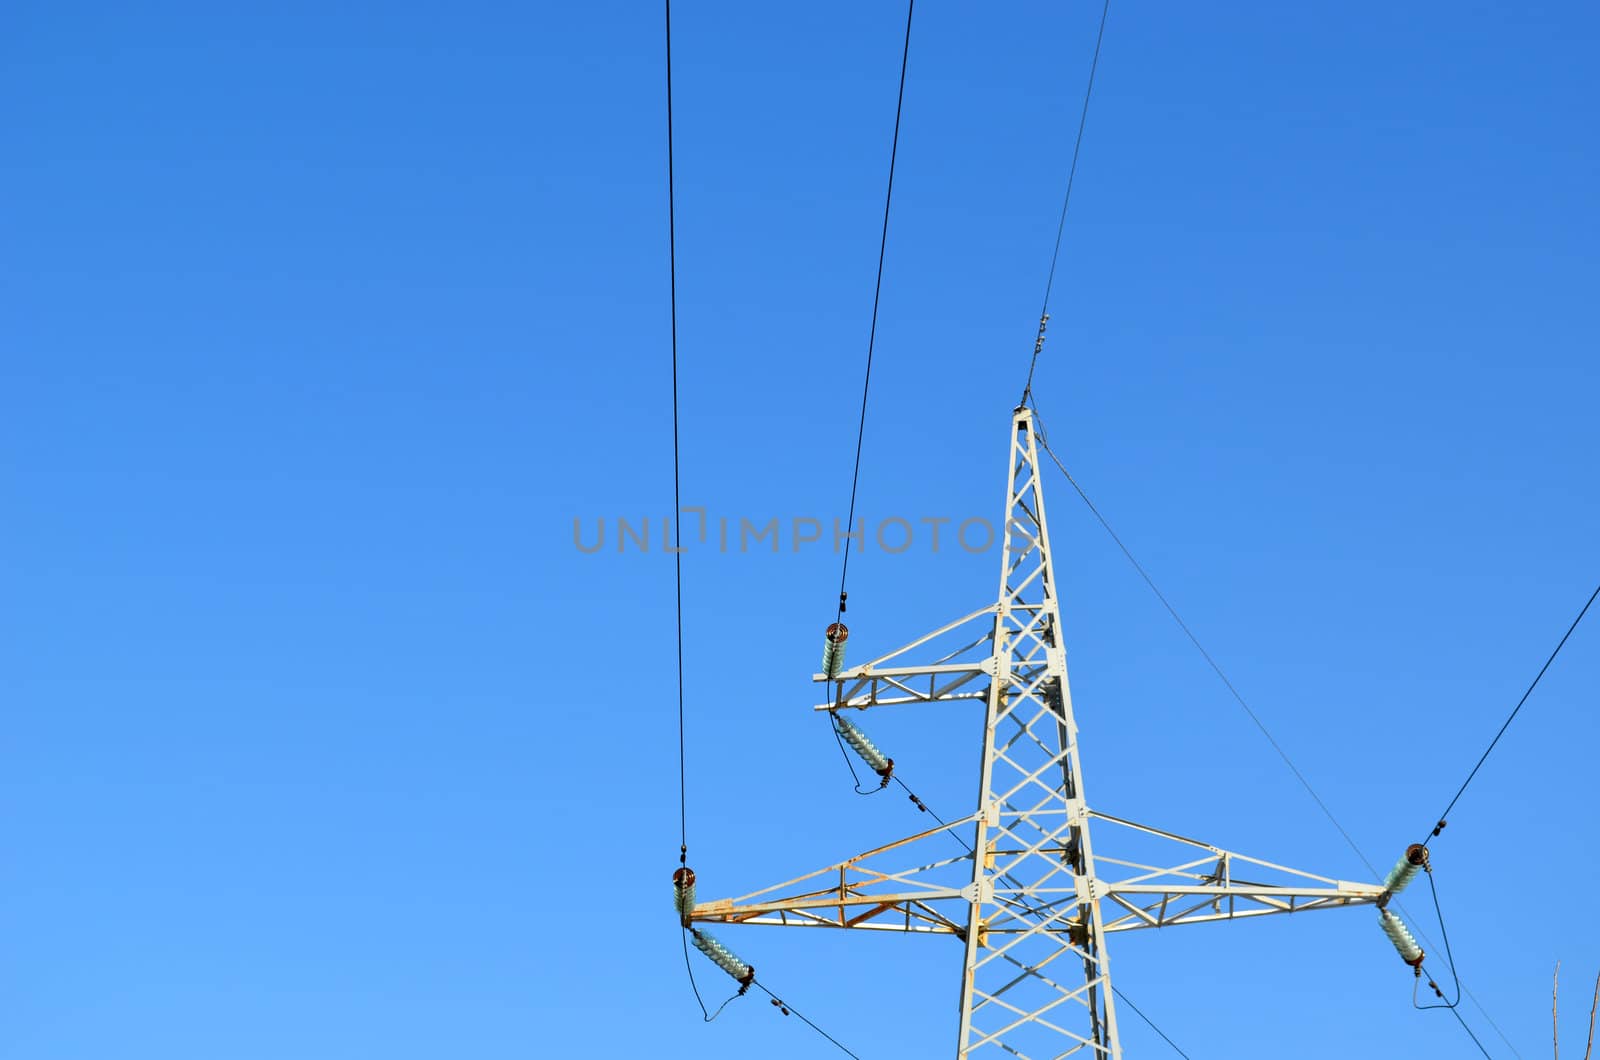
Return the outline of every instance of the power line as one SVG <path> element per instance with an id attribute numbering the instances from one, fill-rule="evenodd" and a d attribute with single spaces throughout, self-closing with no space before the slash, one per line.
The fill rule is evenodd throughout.
<path id="1" fill-rule="evenodd" d="M 1464 1031 L 1477 1047 L 1484 1057 L 1492 1059 L 1482 1043 L 1468 1025 L 1457 1009 L 1452 1006 L 1449 1010 Z"/>
<path id="2" fill-rule="evenodd" d="M 1204 647 L 1148 573 L 1049 445 L 1048 433 L 1034 401 L 1034 414 L 1039 420 L 1038 436 L 1042 447 L 1128 561 L 1270 744 L 1366 868 L 1374 879 L 1382 879 L 1380 873 L 1284 750 L 1212 656 Z M 1515 1055 L 1521 1056 L 1482 1003 L 1462 982 L 1460 987 Z M 1452 1009 L 1454 1015 L 1481 1050 L 1482 1046 L 1466 1025 L 1459 1013 Z M 1419 928 L 1416 932 L 1430 948 L 1434 945 Z M 1407 917 L 1411 918 L 1409 910 L 1396 902 Z"/>
<path id="3" fill-rule="evenodd" d="M 1189 1056 L 1120 989 L 1113 984 L 1112 989 L 1116 996 L 1125 1003 L 1175 1051 L 1186 1060 L 1192 1060 Z"/>
<path id="4" fill-rule="evenodd" d="M 678 377 L 678 353 L 676 301 L 674 152 L 671 57 L 671 2 L 665 0 L 665 51 L 669 220 L 669 286 L 673 428 L 673 482 L 674 498 L 673 537 L 675 572 L 678 754 L 680 809 L 680 866 L 687 867 L 686 751 L 683 637 L 682 557 L 680 520 L 678 516 L 681 512 Z M 682 932 L 685 969 L 705 1021 L 713 1020 L 722 1011 L 720 1006 L 714 1015 L 707 1008 L 698 988 L 688 953 L 688 930 Z"/>
<path id="5" fill-rule="evenodd" d="M 1449 814 L 1531 695 L 1570 637 L 1581 622 L 1596 598 L 1600 596 L 1600 585 L 1598 585 L 1566 631 L 1512 711 L 1445 809 L 1437 819 L 1437 823 L 1422 845 L 1427 846 L 1431 839 L 1439 835 Z"/>
<path id="6" fill-rule="evenodd" d="M 1089 74 L 1082 104 L 1056 236 L 1042 304 L 1038 331 L 1021 404 L 1028 403 L 1035 368 L 1044 343 L 1050 297 L 1053 287 L 1066 219 L 1080 154 L 1092 92 L 1106 24 L 1110 0 L 1104 0 Z"/>
<path id="7" fill-rule="evenodd" d="M 1456 996 L 1454 1001 L 1445 1000 L 1442 992 L 1430 977 L 1429 985 L 1441 1000 L 1441 1004 L 1419 1005 L 1414 1001 L 1414 1006 L 1422 1010 L 1441 1008 L 1454 1008 L 1460 1004 L 1462 994 L 1461 985 L 1449 939 L 1448 932 L 1437 893 L 1437 887 L 1433 874 L 1430 869 L 1426 874 L 1430 888 L 1431 897 L 1444 946 L 1446 962 L 1454 981 Z"/>
<path id="8" fill-rule="evenodd" d="M 673 480 L 675 513 L 681 509 L 676 291 L 675 248 L 675 204 L 671 54 L 671 0 L 665 0 L 666 93 L 667 115 L 667 146 L 669 205 L 669 257 L 673 430 Z M 686 854 L 686 770 L 682 596 L 682 556 L 679 521 L 675 514 L 673 525 L 676 601 L 677 672 L 680 803 L 680 840 Z"/>
<path id="9" fill-rule="evenodd" d="M 874 351 L 883 276 L 899 134 L 900 130 L 914 10 L 914 0 L 908 0 L 906 25 L 884 210 L 865 369 L 858 432 L 846 526 L 846 536 L 842 562 L 839 598 L 835 622 L 841 621 L 845 606 L 846 585 L 851 539 L 849 533 L 853 528 Z"/>
<path id="10" fill-rule="evenodd" d="M 780 998 L 758 980 L 752 980 L 753 985 L 768 995 L 774 1005 L 782 1011 L 784 1015 L 794 1015 L 845 1054 L 857 1060 L 862 1060 L 859 1056 L 844 1045 L 837 1039 L 796 1009 L 786 1001 Z"/>

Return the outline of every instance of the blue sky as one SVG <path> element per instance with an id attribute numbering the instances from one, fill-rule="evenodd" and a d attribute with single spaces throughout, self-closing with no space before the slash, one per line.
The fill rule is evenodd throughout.
<path id="1" fill-rule="evenodd" d="M 832 1056 L 825 1042 L 751 998 L 705 1028 L 687 988 L 668 893 L 678 847 L 672 560 L 660 552 L 575 549 L 573 523 L 666 517 L 672 511 L 661 14 L 654 5 L 24 5 L 11 5 L 0 33 L 4 351 L 0 652 L 8 725 L 1 747 L 0 1055 L 22 1059 L 220 1057 Z M 1055 447 L 1369 856 L 1383 866 L 1430 824 L 1600 576 L 1595 478 L 1596 13 L 1587 5 L 1113 6 L 1036 392 Z M 843 518 L 905 9 L 896 4 L 684 4 L 675 13 L 683 495 L 721 518 Z M 858 510 L 866 520 L 998 517 L 1008 417 L 1025 373 L 1098 5 L 923 3 L 914 34 Z M 809 686 L 839 569 L 829 541 L 792 550 L 691 548 L 684 558 L 691 859 L 706 897 L 739 895 L 920 828 L 903 798 L 856 799 Z M 1359 880 L 1361 865 L 1059 478 L 1048 481 L 1089 801 L 1100 808 L 1313 872 Z M 1581 628 L 1436 842 L 1437 878 L 1462 975 L 1522 1056 L 1548 1042 L 1550 971 L 1561 960 L 1572 1050 L 1600 957 L 1600 924 L 1580 888 L 1596 872 L 1592 780 L 1600 631 Z M 1192 1056 L 1477 1055 L 1448 1015 L 1411 1011 L 1409 977 L 1364 909 L 1122 937 L 1113 950 L 1117 984 Z M 947 941 L 746 928 L 722 936 L 802 1011 L 867 1058 L 948 1054 L 960 955 Z M 864 659 L 989 601 L 999 559 L 918 540 L 900 556 L 869 546 L 851 562 L 851 644 Z M 862 722 L 941 814 L 968 812 L 976 720 L 953 705 Z M 1125 1013 L 1129 1055 L 1175 1055 Z M 1470 1004 L 1462 1011 L 1495 1057 L 1515 1055 Z"/>

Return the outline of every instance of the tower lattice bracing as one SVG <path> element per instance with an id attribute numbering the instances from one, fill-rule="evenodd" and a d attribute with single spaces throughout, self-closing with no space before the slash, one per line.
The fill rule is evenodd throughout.
<path id="1" fill-rule="evenodd" d="M 984 726 L 977 809 L 967 816 L 750 895 L 694 905 L 692 921 L 882 930 L 953 936 L 963 947 L 957 1058 L 1122 1056 L 1106 939 L 1115 932 L 1379 902 L 1384 888 L 1313 876 L 1092 810 L 1086 801 L 1032 411 L 1016 409 L 1011 427 L 999 588 L 995 602 L 876 660 L 816 677 L 832 694 L 817 710 L 845 713 L 944 701 L 982 703 Z"/>

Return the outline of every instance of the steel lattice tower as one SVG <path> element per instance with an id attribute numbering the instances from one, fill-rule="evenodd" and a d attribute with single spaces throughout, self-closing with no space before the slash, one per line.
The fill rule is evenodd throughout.
<path id="1" fill-rule="evenodd" d="M 1122 931 L 1343 906 L 1380 904 L 1385 888 L 1306 874 L 1092 810 L 1086 800 L 1031 409 L 1019 406 L 1012 416 L 1000 582 L 996 602 L 867 663 L 814 677 L 834 694 L 816 710 L 842 712 L 946 701 L 981 701 L 986 709 L 978 808 L 973 814 L 751 895 L 695 905 L 691 921 L 882 930 L 955 936 L 964 946 L 957 1057 L 1060 1057 L 1082 1052 L 1089 1056 L 1122 1057 L 1106 937 Z M 905 658 L 925 655 L 936 660 L 920 665 Z M 951 836 L 966 850 L 951 857 Z M 1106 844 L 1097 857 L 1090 833 Z"/>

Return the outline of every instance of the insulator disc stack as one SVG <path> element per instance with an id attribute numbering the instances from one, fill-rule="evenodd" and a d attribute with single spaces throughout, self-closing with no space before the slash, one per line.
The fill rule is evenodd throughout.
<path id="1" fill-rule="evenodd" d="M 696 899 L 696 879 L 694 871 L 687 867 L 681 867 L 673 872 L 674 905 L 679 914 L 681 922 L 685 927 L 689 926 Z"/>
<path id="2" fill-rule="evenodd" d="M 873 772 L 887 780 L 893 774 L 893 760 L 884 755 L 859 728 L 846 719 L 835 714 L 835 719 L 842 737 Z"/>
<path id="3" fill-rule="evenodd" d="M 1419 872 L 1426 866 L 1428 857 L 1426 848 L 1419 844 L 1412 844 L 1396 863 L 1383 881 L 1384 888 L 1391 895 L 1398 894 L 1408 886 Z"/>
<path id="4" fill-rule="evenodd" d="M 725 946 L 709 934 L 702 931 L 695 931 L 692 937 L 694 946 L 720 967 L 743 987 L 747 987 L 754 979 L 754 970 L 752 966 L 742 961 Z"/>
<path id="5" fill-rule="evenodd" d="M 822 672 L 829 678 L 836 678 L 843 667 L 849 630 L 844 624 L 835 622 L 825 629 L 825 644 L 822 660 Z"/>
<path id="6" fill-rule="evenodd" d="M 1380 912 L 1380 925 L 1405 963 L 1420 971 L 1425 954 L 1406 926 L 1396 915 L 1383 908 Z"/>

